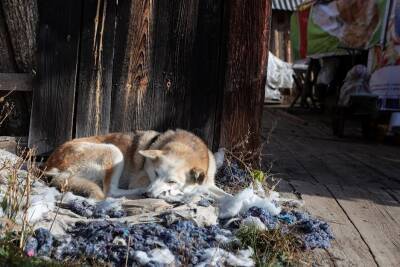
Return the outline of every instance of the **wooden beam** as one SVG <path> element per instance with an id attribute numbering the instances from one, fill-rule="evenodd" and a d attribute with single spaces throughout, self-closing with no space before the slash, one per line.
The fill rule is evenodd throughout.
<path id="1" fill-rule="evenodd" d="M 83 1 L 77 0 L 71 0 L 67 1 L 59 0 L 39 0 L 38 4 L 40 19 L 39 23 L 38 52 L 39 56 L 38 60 L 37 85 L 33 93 L 33 102 L 30 129 L 29 147 L 36 147 L 39 154 L 48 152 L 67 140 L 72 139 L 75 95 L 78 64 L 78 51 L 80 35 L 81 7 Z"/>
<path id="2" fill-rule="evenodd" d="M 263 108 L 266 77 L 266 69 L 268 57 L 269 31 L 269 24 L 271 12 L 271 0 L 253 0 L 247 1 L 235 0 L 225 1 L 224 30 L 227 35 L 226 37 L 224 65 L 222 66 L 224 94 L 222 102 L 223 106 L 221 124 L 221 145 L 226 147 L 231 148 L 241 142 L 248 136 L 248 141 L 245 145 L 244 150 L 251 151 L 258 151 L 260 147 L 261 123 Z"/>
<path id="3" fill-rule="evenodd" d="M 33 87 L 33 79 L 32 75 L 24 73 L 0 73 L 0 91 L 18 91 L 31 92 Z"/>
<path id="4" fill-rule="evenodd" d="M 80 58 L 79 83 L 77 91 L 76 126 L 75 137 L 79 137 L 103 134 L 108 133 L 110 120 L 111 101 L 112 79 L 114 48 L 114 40 L 116 13 L 116 0 L 85 0 L 83 3 L 83 15 Z"/>

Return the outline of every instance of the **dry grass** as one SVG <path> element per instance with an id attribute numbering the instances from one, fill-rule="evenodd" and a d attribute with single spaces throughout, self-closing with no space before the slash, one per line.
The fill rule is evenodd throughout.
<path id="1" fill-rule="evenodd" d="M 254 255 L 253 257 L 257 266 L 261 267 L 272 266 L 298 266 L 304 256 L 304 252 L 301 249 L 301 243 L 296 236 L 290 233 L 282 233 L 281 229 L 271 230 L 259 230 L 253 227 L 243 227 L 237 232 L 237 236 L 244 247 L 251 247 L 254 251 Z"/>
<path id="2" fill-rule="evenodd" d="M 5 96 L 1 97 L 0 98 L 0 126 L 4 125 L 3 124 L 11 114 L 13 111 L 15 106 L 14 105 L 14 104 L 7 101 L 7 97 L 11 95 L 13 93 L 13 89 L 12 91 L 9 91 Z"/>
<path id="3" fill-rule="evenodd" d="M 2 198 L 0 205 L 3 213 L 0 219 L 0 266 L 60 266 L 55 263 L 33 258 L 29 258 L 24 255 L 23 250 L 27 237 L 32 233 L 32 229 L 29 223 L 28 212 L 30 205 L 30 197 L 33 183 L 42 177 L 42 173 L 36 164 L 35 155 L 35 151 L 30 149 L 22 149 L 18 148 L 20 157 L 15 160 L 5 160 L 0 163 L 0 195 Z M 0 98 L 0 127 L 5 122 L 13 111 L 14 105 L 9 103 L 6 98 L 14 91 L 10 91 L 4 96 Z"/>
<path id="4" fill-rule="evenodd" d="M 106 264 L 100 264 L 93 260 L 87 259 L 78 259 L 72 262 L 58 262 L 32 257 L 27 257 L 23 251 L 28 236 L 32 235 L 32 225 L 29 224 L 28 211 L 30 204 L 30 194 L 32 190 L 32 186 L 34 182 L 42 178 L 43 174 L 36 164 L 35 157 L 35 151 L 27 149 L 22 151 L 22 156 L 15 162 L 8 161 L 0 165 L 0 172 L 2 180 L 0 183 L 0 193 L 4 196 L 1 205 L 5 216 L 0 221 L 3 225 L 10 225 L 10 227 L 0 227 L 0 266 L 93 266 L 106 266 Z M 21 170 L 25 170 L 27 174 L 21 177 Z"/>
<path id="5" fill-rule="evenodd" d="M 246 188 L 256 181 L 262 185 L 266 191 L 270 190 L 274 190 L 279 182 L 272 173 L 273 164 L 270 164 L 267 169 L 262 165 L 263 157 L 262 150 L 265 143 L 269 143 L 274 130 L 277 124 L 274 124 L 265 141 L 260 147 L 252 151 L 247 150 L 248 145 L 251 134 L 250 130 L 241 141 L 236 144 L 230 149 L 225 149 L 224 170 L 233 181 L 242 181 L 238 182 L 230 183 L 229 186 L 219 184 L 224 190 L 230 193 L 236 193 Z M 245 171 L 244 176 L 242 172 L 239 176 L 235 171 L 235 167 L 237 166 Z"/>
<path id="6" fill-rule="evenodd" d="M 23 150 L 22 157 L 14 161 L 9 160 L 2 163 L 0 167 L 0 175 L 1 179 L 0 186 L 0 193 L 2 196 L 1 207 L 3 211 L 3 221 L 13 226 L 0 229 L 0 266 L 58 266 L 57 264 L 45 261 L 39 259 L 29 258 L 24 255 L 23 250 L 27 237 L 32 234 L 32 228 L 29 223 L 28 212 L 30 205 L 30 195 L 32 190 L 32 186 L 34 182 L 41 178 L 42 174 L 36 166 L 34 150 Z"/>

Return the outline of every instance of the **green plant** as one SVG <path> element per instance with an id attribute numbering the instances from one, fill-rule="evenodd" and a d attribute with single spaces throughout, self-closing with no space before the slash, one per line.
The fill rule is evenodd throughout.
<path id="1" fill-rule="evenodd" d="M 266 179 L 266 176 L 264 172 L 260 170 L 252 170 L 251 173 L 251 177 L 254 178 L 252 179 L 261 183 L 264 183 Z"/>
<path id="2" fill-rule="evenodd" d="M 244 247 L 250 247 L 254 250 L 254 255 L 253 257 L 257 267 L 278 266 L 293 266 L 300 261 L 301 244 L 296 236 L 290 233 L 282 233 L 281 229 L 269 230 L 260 230 L 254 227 L 243 226 L 238 231 L 236 235 Z"/>

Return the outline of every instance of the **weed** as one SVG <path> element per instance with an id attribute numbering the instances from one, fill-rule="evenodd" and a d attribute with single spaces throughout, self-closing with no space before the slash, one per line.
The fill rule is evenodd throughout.
<path id="1" fill-rule="evenodd" d="M 300 262 L 301 258 L 301 253 L 305 253 L 301 249 L 301 241 L 294 235 L 290 233 L 282 233 L 282 229 L 268 230 L 260 230 L 255 227 L 244 226 L 239 229 L 236 235 L 244 247 L 250 247 L 254 250 L 254 255 L 253 257 L 257 267 L 278 266 L 293 266 Z"/>

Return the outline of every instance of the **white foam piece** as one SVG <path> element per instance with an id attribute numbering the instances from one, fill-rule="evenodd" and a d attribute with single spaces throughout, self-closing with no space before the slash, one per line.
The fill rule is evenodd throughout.
<path id="1" fill-rule="evenodd" d="M 32 188 L 32 193 L 30 196 L 30 206 L 27 211 L 27 218 L 30 223 L 34 223 L 42 219 L 49 211 L 54 211 L 55 207 L 56 198 L 60 195 L 59 191 L 52 187 L 50 188 L 39 183 L 35 183 L 36 186 Z"/>
<path id="2" fill-rule="evenodd" d="M 237 254 L 232 253 L 220 248 L 210 248 L 205 250 L 201 256 L 202 262 L 196 265 L 196 267 L 215 266 L 232 266 L 251 267 L 255 265 L 253 259 L 251 258 L 253 254 L 253 249 L 241 250 L 236 253 Z"/>
<path id="3" fill-rule="evenodd" d="M 275 193 L 272 198 L 262 198 L 254 193 L 253 188 L 248 188 L 234 196 L 227 196 L 221 199 L 219 207 L 219 218 L 223 219 L 227 218 L 231 218 L 244 213 L 253 207 L 263 208 L 267 210 L 273 215 L 277 215 L 281 212 L 281 208 L 276 206 L 273 202 L 276 196 Z"/>
<path id="4" fill-rule="evenodd" d="M 224 148 L 220 148 L 215 154 L 214 152 L 214 156 L 216 164 L 217 169 L 219 169 L 223 166 L 225 157 L 225 150 Z"/>
<path id="5" fill-rule="evenodd" d="M 242 221 L 242 225 L 249 227 L 253 227 L 257 229 L 262 231 L 267 229 L 264 223 L 257 217 L 249 216 Z"/>
<path id="6" fill-rule="evenodd" d="M 152 261 L 157 263 L 164 264 L 171 264 L 175 261 L 175 257 L 174 256 L 169 249 L 165 248 L 161 248 L 161 249 L 157 248 L 152 250 L 148 253 L 141 251 L 135 251 L 134 253 L 134 257 L 137 262 L 141 265 L 144 265 Z"/>

